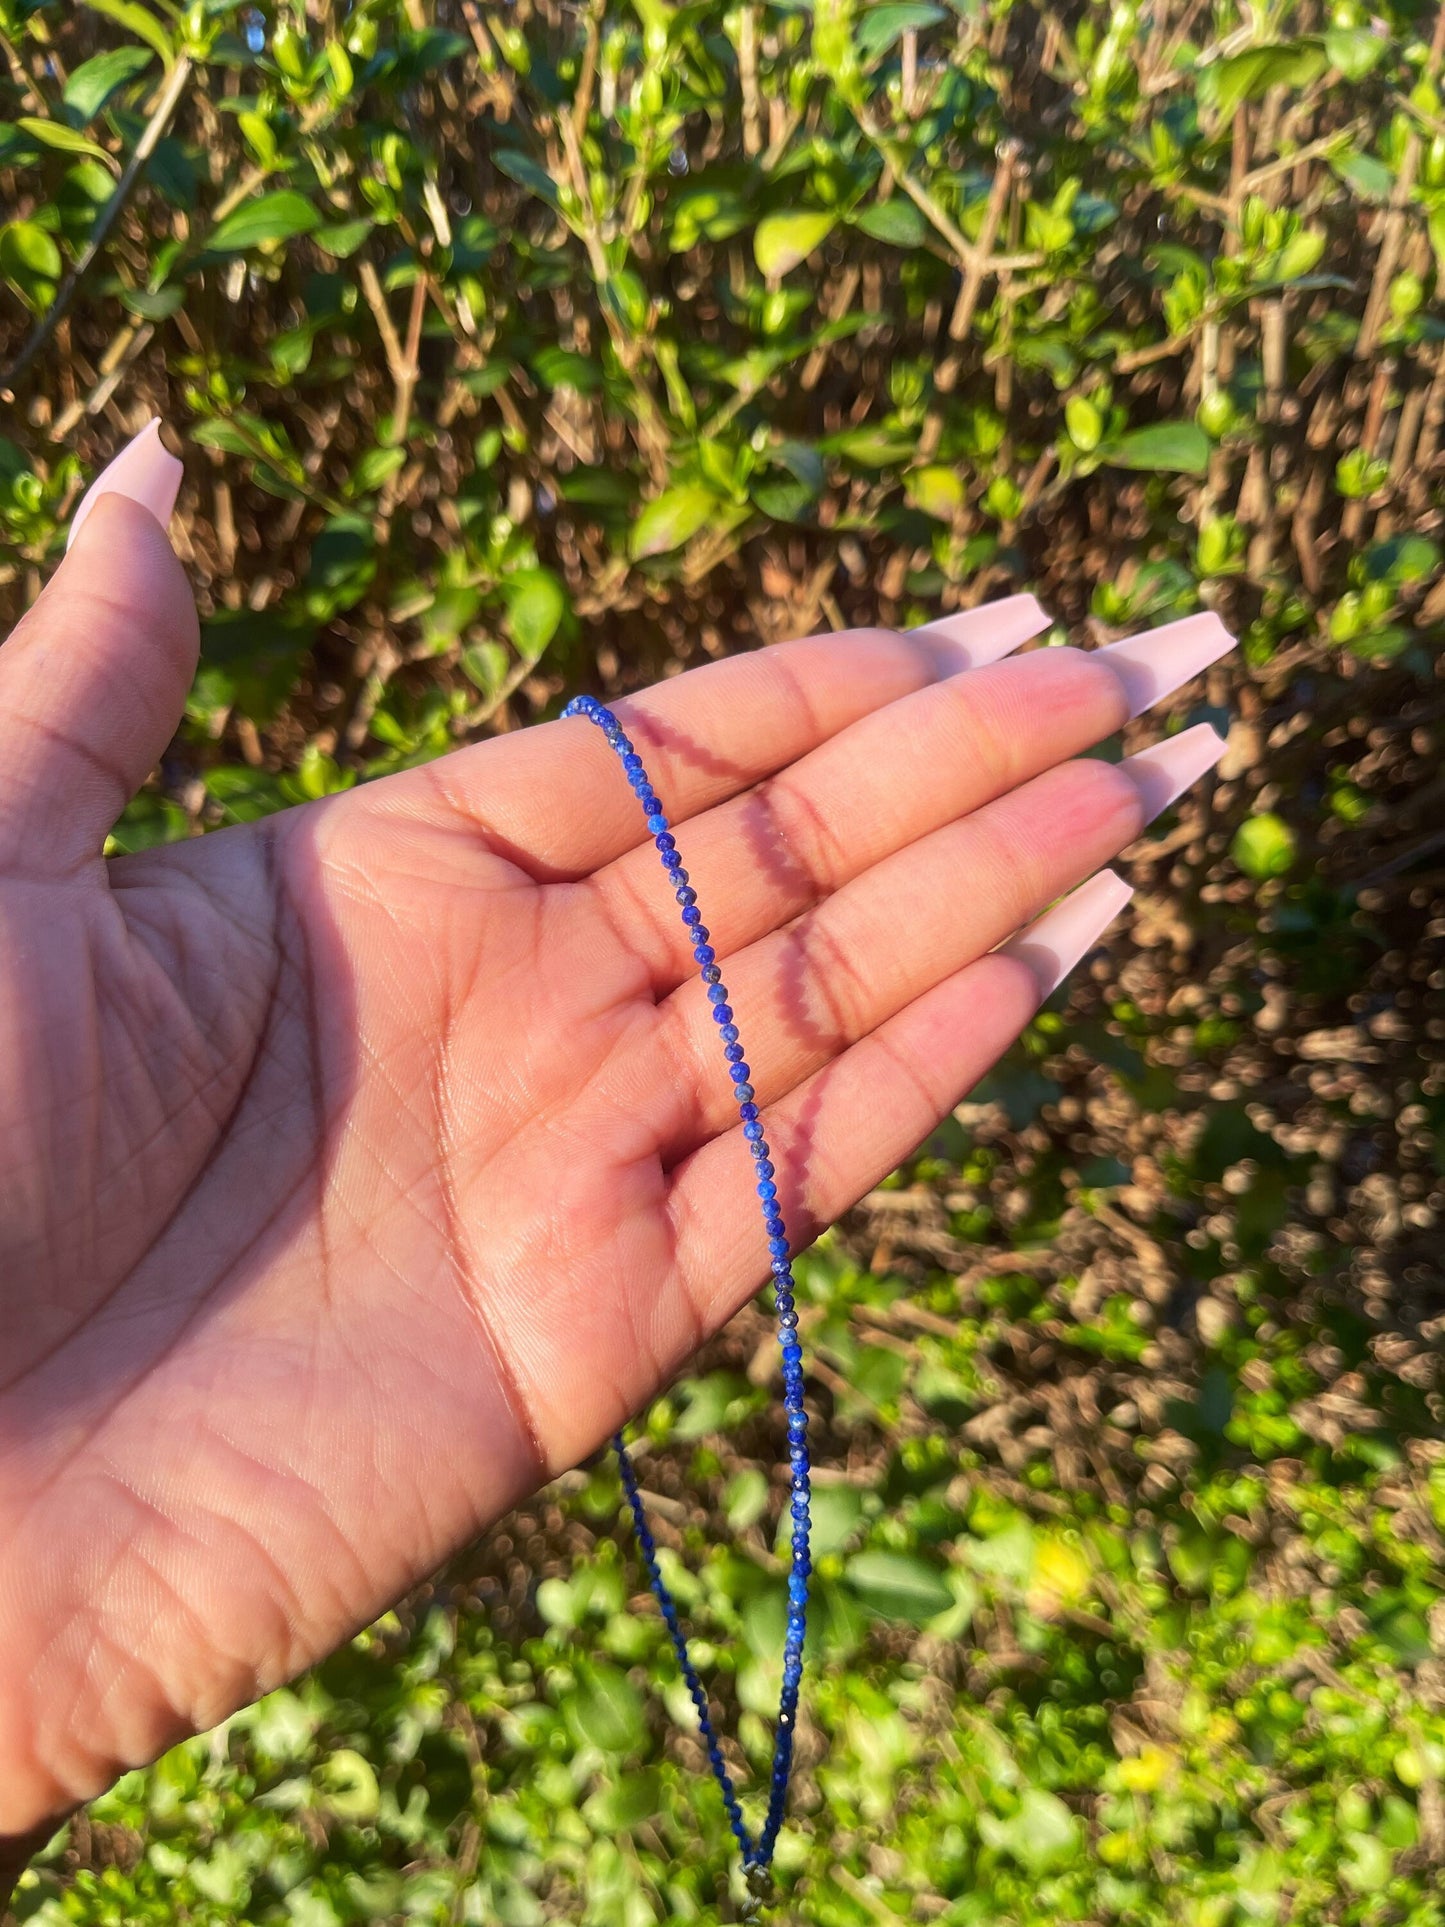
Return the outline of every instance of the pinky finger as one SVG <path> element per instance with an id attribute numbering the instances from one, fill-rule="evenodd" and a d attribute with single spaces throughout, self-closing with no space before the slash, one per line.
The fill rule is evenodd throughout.
<path id="1" fill-rule="evenodd" d="M 1094 945 L 1134 893 L 1115 873 L 1100 872 L 1002 946 L 937 984 L 764 1112 L 765 1153 L 776 1168 L 777 1203 L 794 1254 L 911 1155 L 1008 1048 L 1043 1001 Z M 675 1168 L 671 1198 L 679 1282 L 701 1326 L 715 1330 L 750 1295 L 770 1259 L 761 1212 L 738 1207 L 753 1190 L 752 1155 L 740 1126 L 701 1147 Z"/>

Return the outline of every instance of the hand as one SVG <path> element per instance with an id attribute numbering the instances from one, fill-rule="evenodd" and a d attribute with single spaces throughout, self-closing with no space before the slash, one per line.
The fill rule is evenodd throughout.
<path id="1" fill-rule="evenodd" d="M 104 861 L 103 838 L 170 739 L 195 666 L 196 614 L 163 528 L 175 481 L 153 433 L 110 471 L 56 577 L 0 653 L 0 1330 L 0 1833 L 29 1829 L 314 1662 L 521 1497 L 592 1450 L 653 1394 L 766 1277 L 767 1244 L 714 1022 L 658 858 L 614 754 L 586 720 L 551 721 L 355 791 L 203 839 Z M 985 666 L 1046 626 L 1032 598 L 1017 597 L 905 636 L 875 629 L 803 640 L 696 669 L 617 705 L 674 824 L 746 1043 L 795 1251 L 907 1156 L 985 1071 L 1128 894 L 1107 876 L 1001 952 L 994 946 L 1112 857 L 1223 749 L 1211 730 L 1192 730 L 1122 765 L 1072 759 L 1230 646 L 1208 614 L 1102 653 L 1052 649 Z"/>

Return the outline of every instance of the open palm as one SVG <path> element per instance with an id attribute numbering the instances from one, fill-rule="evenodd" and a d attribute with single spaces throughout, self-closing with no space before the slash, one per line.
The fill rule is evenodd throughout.
<path id="1" fill-rule="evenodd" d="M 154 516 L 118 493 L 98 498 L 64 566 L 0 655 L 0 1471 L 0 1832 L 21 1832 L 295 1673 L 369 1618 L 519 1497 L 597 1446 L 760 1285 L 769 1261 L 750 1163 L 687 934 L 615 757 L 587 721 L 549 722 L 342 796 L 179 846 L 103 861 L 103 836 L 172 733 L 194 665 L 196 621 L 185 579 Z M 1147 693 L 1146 657 L 1046 650 L 979 668 L 1045 626 L 1023 596 L 909 637 L 872 630 L 791 643 L 693 671 L 618 705 L 672 820 L 738 1012 L 794 1250 L 908 1154 L 1018 1032 L 1052 978 L 1047 944 L 986 953 L 1123 847 L 1190 773 L 1174 760 L 1065 762 L 1117 729 Z M 1211 616 L 1165 635 L 1197 667 L 1228 644 Z"/>

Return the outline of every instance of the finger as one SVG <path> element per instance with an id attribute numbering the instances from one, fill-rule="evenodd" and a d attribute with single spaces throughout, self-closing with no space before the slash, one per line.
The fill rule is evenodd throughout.
<path id="1" fill-rule="evenodd" d="M 1206 614 L 1089 654 L 1063 649 L 1042 650 L 917 690 L 846 727 L 794 765 L 745 794 L 699 814 L 676 833 L 684 866 L 674 887 L 693 890 L 706 912 L 707 940 L 721 958 L 737 951 L 913 841 L 1097 743 L 1233 647 L 1233 640 L 1216 615 Z M 624 933 L 629 956 L 642 962 L 654 994 L 665 994 L 694 973 L 694 936 L 681 919 L 650 839 L 587 881 L 608 932 Z M 1130 652 L 1121 666 L 1115 649 Z"/>
<path id="2" fill-rule="evenodd" d="M 906 633 L 869 629 L 806 638 L 733 656 L 686 672 L 613 705 L 679 822 L 785 767 L 858 718 L 948 674 L 1005 656 L 1049 625 L 1034 597 L 1023 594 Z M 619 782 L 616 759 L 593 724 L 575 718 L 497 738 L 387 781 L 363 806 L 431 818 L 439 811 L 547 881 L 585 875 L 640 843 L 646 834 L 627 784 Z"/>
<path id="3" fill-rule="evenodd" d="M 74 868 L 101 853 L 105 837 L 174 734 L 195 668 L 199 631 L 190 589 L 157 515 L 169 516 L 181 470 L 160 443 L 154 423 L 104 473 L 81 504 L 68 553 L 42 595 L 0 650 L 0 864 L 12 870 Z"/>
<path id="4" fill-rule="evenodd" d="M 1025 930 L 1014 942 L 951 973 L 804 1081 L 761 1115 L 763 1156 L 775 1167 L 776 1207 L 791 1253 L 799 1250 L 916 1150 L 996 1062 L 1050 992 L 1099 939 L 1132 893 L 1120 879 L 1104 871 Z M 678 1285 L 679 1343 L 722 1324 L 750 1294 L 772 1257 L 764 1213 L 747 1208 L 756 1182 L 757 1152 L 740 1125 L 696 1149 L 674 1172 L 668 1206 Z"/>
<path id="5" fill-rule="evenodd" d="M 661 1008 L 653 1072 L 639 1100 L 646 1115 L 669 1121 L 661 1146 L 665 1163 L 729 1124 L 737 1108 L 722 1069 L 751 1086 L 757 1101 L 772 1102 L 939 982 L 996 946 L 1046 905 L 1133 841 L 1146 823 L 1218 760 L 1226 744 L 1205 724 L 1114 765 L 1091 759 L 1054 768 L 985 807 L 914 842 L 864 873 L 785 930 L 775 931 L 727 961 L 725 987 L 686 984 Z M 722 1024 L 735 1023 L 747 1055 L 725 1067 Z"/>

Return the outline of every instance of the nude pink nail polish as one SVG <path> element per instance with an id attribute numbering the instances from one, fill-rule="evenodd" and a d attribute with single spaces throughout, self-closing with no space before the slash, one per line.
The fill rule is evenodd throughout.
<path id="1" fill-rule="evenodd" d="M 1131 886 L 1111 870 L 1100 871 L 1002 946 L 999 953 L 1023 960 L 1038 981 L 1040 999 L 1047 998 L 1092 947 L 1134 894 Z"/>
<path id="2" fill-rule="evenodd" d="M 1196 676 L 1235 646 L 1235 641 L 1218 616 L 1207 610 L 1140 635 L 1105 645 L 1097 653 L 1122 680 L 1130 705 L 1130 715 L 1136 717 Z"/>
<path id="3" fill-rule="evenodd" d="M 169 523 L 184 472 L 181 462 L 167 451 L 160 439 L 161 419 L 153 417 L 123 448 L 92 483 L 77 506 L 66 541 L 68 551 L 98 498 L 111 492 L 127 496 L 148 510 L 164 529 Z"/>
<path id="4" fill-rule="evenodd" d="M 951 674 L 1000 660 L 1049 627 L 1051 620 L 1033 595 L 1019 594 L 944 617 L 909 631 L 911 637 L 921 641 L 933 652 L 941 674 Z"/>
<path id="5" fill-rule="evenodd" d="M 1148 821 L 1158 815 L 1222 758 L 1227 747 L 1226 741 L 1209 724 L 1200 724 L 1124 760 L 1119 766 L 1133 781 L 1143 800 Z"/>

